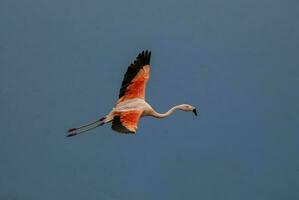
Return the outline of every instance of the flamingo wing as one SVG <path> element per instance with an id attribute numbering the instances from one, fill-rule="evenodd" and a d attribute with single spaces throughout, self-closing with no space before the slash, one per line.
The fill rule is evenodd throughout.
<path id="1" fill-rule="evenodd" d="M 145 91 L 147 80 L 149 79 L 150 67 L 150 62 L 151 52 L 149 51 L 142 51 L 137 57 L 133 63 L 129 66 L 122 82 L 122 84 L 120 90 L 118 103 L 127 100 L 135 98 L 139 98 L 144 99 L 145 97 Z"/>
<path id="2" fill-rule="evenodd" d="M 128 111 L 116 113 L 113 119 L 112 124 L 112 129 L 118 132 L 123 133 L 132 133 L 132 134 L 136 133 L 137 127 L 139 120 L 142 115 L 143 111 L 137 110 L 130 110 L 132 111 Z"/>

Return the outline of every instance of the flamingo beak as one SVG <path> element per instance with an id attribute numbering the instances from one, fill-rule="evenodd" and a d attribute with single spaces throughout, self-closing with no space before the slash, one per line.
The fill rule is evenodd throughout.
<path id="1" fill-rule="evenodd" d="M 197 110 L 195 108 L 192 110 L 196 117 L 197 115 Z"/>

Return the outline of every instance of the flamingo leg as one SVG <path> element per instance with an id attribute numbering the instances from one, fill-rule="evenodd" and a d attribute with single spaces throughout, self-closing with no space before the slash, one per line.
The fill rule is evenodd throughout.
<path id="1" fill-rule="evenodd" d="M 93 129 L 99 126 L 101 126 L 106 123 L 104 122 L 105 118 L 101 118 L 101 119 L 85 125 L 81 126 L 77 128 L 72 128 L 67 131 L 67 137 L 69 137 L 74 136 L 79 134 Z"/>

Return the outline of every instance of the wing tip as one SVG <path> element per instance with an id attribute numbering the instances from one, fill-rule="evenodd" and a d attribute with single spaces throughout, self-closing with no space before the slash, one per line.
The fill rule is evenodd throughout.
<path id="1" fill-rule="evenodd" d="M 144 65 L 148 65 L 150 64 L 151 52 L 151 51 L 147 49 L 145 50 L 144 50 L 140 53 L 138 55 L 136 59 L 136 60 L 141 62 L 144 67 Z"/>

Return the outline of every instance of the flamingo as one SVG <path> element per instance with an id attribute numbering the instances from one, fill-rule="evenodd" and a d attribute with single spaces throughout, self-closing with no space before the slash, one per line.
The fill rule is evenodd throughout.
<path id="1" fill-rule="evenodd" d="M 164 113 L 159 113 L 154 110 L 149 103 L 145 102 L 145 94 L 146 84 L 149 78 L 150 72 L 150 64 L 151 52 L 147 50 L 139 53 L 137 57 L 133 63 L 129 66 L 122 82 L 119 94 L 119 98 L 111 112 L 104 117 L 91 123 L 82 126 L 78 128 L 72 128 L 67 131 L 67 137 L 74 136 L 111 122 L 112 122 L 112 130 L 122 133 L 128 133 L 135 134 L 137 130 L 137 127 L 140 117 L 151 116 L 159 119 L 164 118 L 172 114 L 177 110 L 188 111 L 192 111 L 197 117 L 197 111 L 195 107 L 188 104 L 183 104 L 177 105 L 173 107 Z"/>

